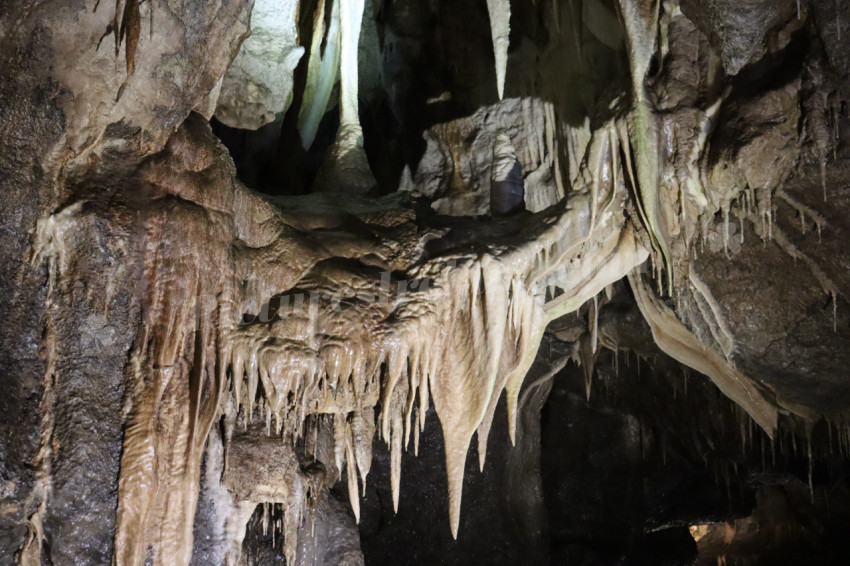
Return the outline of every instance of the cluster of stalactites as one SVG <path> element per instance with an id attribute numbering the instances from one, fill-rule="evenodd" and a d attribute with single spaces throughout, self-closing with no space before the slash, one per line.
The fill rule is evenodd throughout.
<path id="1" fill-rule="evenodd" d="M 377 430 L 390 447 L 393 506 L 398 507 L 402 449 L 408 449 L 412 438 L 415 452 L 431 401 L 443 428 L 449 489 L 451 531 L 458 534 L 464 466 L 471 438 L 477 431 L 479 464 L 483 467 L 491 423 L 500 393 L 506 390 L 510 431 L 513 440 L 519 390 L 549 320 L 579 308 L 584 302 L 646 260 L 648 253 L 622 212 L 627 164 L 619 158 L 622 144 L 628 143 L 625 127 L 613 121 L 595 134 L 582 160 L 583 168 L 569 199 L 542 213 L 513 245 L 503 244 L 480 254 L 463 253 L 436 258 L 408 271 L 405 291 L 372 303 L 349 298 L 338 302 L 322 299 L 308 305 L 287 302 L 268 323 L 243 325 L 232 330 L 226 362 L 231 368 L 235 405 L 249 421 L 255 409 L 264 413 L 268 432 L 298 438 L 306 417 L 315 414 L 333 414 L 336 469 L 347 474 L 352 508 L 357 516 L 360 495 L 368 475 L 372 434 Z M 299 283 L 299 290 L 320 297 L 319 290 L 339 291 L 339 277 L 328 273 Z M 380 296 L 379 281 L 346 281 L 368 296 Z M 555 286 L 564 291 L 547 304 L 546 288 Z M 381 405 L 377 424 L 369 407 Z"/>
<path id="2" fill-rule="evenodd" d="M 358 471 L 363 486 L 369 469 L 371 438 L 376 427 L 371 412 L 363 409 L 380 404 L 379 432 L 391 449 L 393 505 L 398 506 L 402 448 L 407 449 L 413 435 L 415 451 L 431 398 L 443 427 L 449 476 L 452 530 L 456 534 L 459 518 L 464 462 L 471 437 L 486 419 L 487 428 L 500 393 L 508 384 L 500 376 L 510 375 L 531 344 L 534 320 L 542 320 L 541 306 L 504 264 L 486 253 L 480 257 L 462 256 L 431 262 L 411 273 L 412 279 L 431 282 L 418 291 L 399 294 L 383 306 L 360 304 L 347 313 L 333 308 L 330 302 L 317 304 L 305 313 L 285 312 L 273 323 L 238 327 L 233 332 L 228 362 L 233 378 L 232 392 L 246 424 L 258 408 L 266 419 L 268 432 L 298 438 L 306 416 L 319 413 L 334 414 L 336 468 L 347 472 L 353 511 L 358 515 Z M 368 318 L 368 309 L 385 309 L 381 317 L 389 322 L 343 336 L 335 336 L 328 330 L 342 319 Z"/>
<path id="3" fill-rule="evenodd" d="M 510 431 L 513 440 L 519 389 L 539 346 L 544 328 L 551 319 L 573 310 L 644 261 L 648 255 L 620 210 L 624 193 L 624 164 L 618 160 L 620 142 L 613 124 L 597 136 L 584 159 L 587 174 L 567 203 L 560 203 L 538 217 L 521 241 L 476 254 L 464 253 L 435 258 L 408 271 L 405 291 L 376 302 L 320 300 L 306 308 L 296 309 L 294 302 L 278 310 L 272 322 L 234 328 L 229 360 L 237 406 L 250 417 L 255 406 L 264 411 L 269 433 L 298 436 L 308 414 L 333 414 L 336 467 L 347 474 L 352 508 L 357 516 L 360 495 L 369 470 L 371 436 L 376 429 L 390 447 L 393 506 L 399 506 L 402 449 L 408 449 L 412 438 L 415 452 L 431 401 L 443 428 L 448 478 L 451 530 L 456 536 L 459 524 L 464 466 L 472 435 L 478 434 L 479 464 L 483 467 L 488 436 L 499 396 L 506 390 Z M 552 284 L 566 290 L 547 310 L 546 287 Z M 360 281 L 353 287 L 377 297 L 379 281 Z M 381 405 L 377 424 L 367 407 Z"/>
<path id="4" fill-rule="evenodd" d="M 333 414 L 336 467 L 347 474 L 352 507 L 357 515 L 359 495 L 369 473 L 371 440 L 376 428 L 390 447 L 393 500 L 398 505 L 402 450 L 408 448 L 412 437 L 415 450 L 431 400 L 444 432 L 452 533 L 458 530 L 464 466 L 471 437 L 478 432 L 480 465 L 486 456 L 487 438 L 498 398 L 505 389 L 512 436 L 519 390 L 549 320 L 572 311 L 646 260 L 648 253 L 623 211 L 627 164 L 620 157 L 628 138 L 619 122 L 612 122 L 593 134 L 570 198 L 529 219 L 522 234 L 511 244 L 503 242 L 484 251 L 441 256 L 407 271 L 407 291 L 376 300 L 360 300 L 359 295 L 381 297 L 381 281 L 328 266 L 314 268 L 309 275 L 286 286 L 311 299 L 286 302 L 279 296 L 271 319 L 237 326 L 217 325 L 219 336 L 205 343 L 218 351 L 205 357 L 222 372 L 229 370 L 233 422 L 249 424 L 257 410 L 265 419 L 268 433 L 281 434 L 287 443 L 296 442 L 309 415 Z M 150 316 L 169 321 L 167 333 L 190 337 L 194 304 L 184 302 L 179 317 L 158 310 Z M 310 502 L 295 489 L 285 508 L 293 510 L 285 534 L 293 542 L 302 507 Z M 183 342 L 165 336 L 155 357 L 170 366 L 179 354 L 168 346 Z M 265 295 L 255 289 L 233 290 L 231 300 L 240 304 L 239 312 L 252 312 L 249 295 Z M 563 292 L 547 303 L 546 287 L 560 288 Z M 265 268 L 246 256 L 253 273 L 266 273 Z M 350 287 L 338 302 L 326 298 L 343 290 Z M 381 405 L 378 424 L 371 407 Z M 57 240 L 44 236 L 44 250 Z M 64 216 L 50 219 L 64 227 Z M 59 249 L 54 255 L 61 270 Z M 257 252 L 257 262 L 267 256 Z M 187 281 L 189 291 L 198 286 Z"/>

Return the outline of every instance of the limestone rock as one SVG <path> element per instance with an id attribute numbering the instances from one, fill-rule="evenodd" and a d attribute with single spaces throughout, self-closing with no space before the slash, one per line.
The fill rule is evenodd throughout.
<path id="1" fill-rule="evenodd" d="M 304 52 L 304 48 L 297 45 L 298 35 L 296 16 L 298 9 L 298 0 L 255 0 L 251 18 L 251 35 L 244 41 L 238 54 L 224 77 L 215 115 L 218 120 L 231 127 L 254 130 L 274 121 L 276 117 L 287 109 L 291 101 L 294 70 Z"/>
<path id="2" fill-rule="evenodd" d="M 767 52 L 765 40 L 768 33 L 781 27 L 797 14 L 795 1 L 789 0 L 681 0 L 681 11 L 709 36 L 712 45 L 720 55 L 726 72 L 730 75 L 735 75 L 748 63 L 758 59 Z"/>
<path id="3" fill-rule="evenodd" d="M 563 195 L 560 166 L 558 159 L 556 124 L 552 105 L 538 99 L 517 97 L 483 108 L 471 116 L 435 126 L 425 133 L 426 148 L 411 185 L 407 187 L 433 199 L 433 208 L 442 214 L 461 215 L 487 214 L 494 167 L 494 145 L 499 135 L 506 135 L 516 151 L 516 157 L 524 175 L 526 208 L 534 212 L 542 210 L 558 201 Z"/>

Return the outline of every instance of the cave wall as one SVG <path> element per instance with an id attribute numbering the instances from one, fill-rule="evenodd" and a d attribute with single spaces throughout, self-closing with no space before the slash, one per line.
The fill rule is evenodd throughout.
<path id="1" fill-rule="evenodd" d="M 202 1 L 178 9 L 167 3 L 130 3 L 124 28 L 119 30 L 123 7 L 89 2 L 24 2 L 5 5 L 2 10 L 2 121 L 2 187 L 7 198 L 3 207 L 3 366 L 11 378 L 4 380 L 2 472 L 4 488 L 1 555 L 4 563 L 28 546 L 25 541 L 45 538 L 45 559 L 63 563 L 102 563 L 111 561 L 117 500 L 116 486 L 125 420 L 122 411 L 126 393 L 124 375 L 129 349 L 139 323 L 138 286 L 138 209 L 146 191 L 130 178 L 132 170 L 144 155 L 158 151 L 191 109 L 198 105 L 230 62 L 233 47 L 247 31 L 248 3 L 224 3 L 214 12 Z M 36 221 L 69 206 L 79 215 L 73 230 L 58 235 L 55 244 L 73 250 L 71 264 L 53 267 L 83 273 L 111 273 L 110 277 L 71 282 L 42 265 L 33 241 L 53 227 Z M 100 193 L 102 201 L 84 210 L 73 202 L 84 194 Z M 152 9 L 160 16 L 156 21 L 148 17 Z"/>
<path id="2" fill-rule="evenodd" d="M 350 503 L 360 507 L 365 558 L 391 556 L 422 520 L 441 533 L 420 559 L 487 560 L 471 534 L 491 528 L 505 533 L 503 559 L 530 547 L 544 561 L 550 552 L 540 529 L 511 523 L 522 514 L 497 486 L 508 485 L 533 505 L 538 471 L 511 476 L 516 456 L 504 441 L 519 413 L 518 453 L 536 461 L 536 419 L 546 395 L 529 412 L 514 408 L 550 313 L 569 313 L 652 254 L 656 281 L 676 270 L 664 308 L 683 321 L 704 350 L 750 379 L 755 405 L 793 419 L 788 429 L 804 438 L 823 415 L 841 424 L 847 405 L 847 224 L 847 64 L 840 34 L 850 32 L 844 2 L 770 3 L 687 2 L 664 9 L 659 53 L 640 89 L 629 83 L 636 58 L 634 30 L 614 26 L 618 5 L 562 2 L 514 6 L 505 94 L 524 98 L 498 102 L 486 3 L 371 3 L 364 61 L 382 60 L 360 103 L 367 152 L 382 194 L 402 186 L 411 198 L 270 200 L 242 186 L 231 158 L 206 124 L 215 91 L 248 33 L 251 2 L 20 2 L 0 8 L 3 83 L 0 87 L 0 183 L 7 198 L 0 209 L 3 383 L 0 398 L 0 560 L 24 563 L 181 563 L 230 560 L 267 546 L 268 528 L 258 535 L 257 506 L 271 501 L 287 508 L 271 537 L 297 531 L 297 518 L 319 512 L 321 533 L 359 561 L 350 518 L 326 492 L 344 478 Z M 267 363 L 279 372 L 308 358 L 285 348 L 301 322 L 276 313 L 243 329 L 237 318 L 263 319 L 279 295 L 296 289 L 332 294 L 343 286 L 375 290 L 388 272 L 395 281 L 430 275 L 444 286 L 413 306 L 438 313 L 432 332 L 461 321 L 452 341 L 439 342 L 447 374 L 462 366 L 469 388 L 451 389 L 432 377 L 433 407 L 406 369 L 382 372 L 380 357 L 361 388 L 336 398 L 337 375 L 276 392 L 282 381 L 245 374 L 245 399 L 231 344 L 268 341 L 280 347 Z M 487 145 L 501 122 L 510 123 L 530 194 L 543 195 L 527 214 L 483 224 L 489 172 Z M 228 445 L 253 455 L 234 430 L 270 431 L 279 418 L 291 448 L 266 493 L 244 493 L 226 481 Z M 425 326 L 401 330 L 404 311 L 382 306 L 335 319 L 329 300 L 320 304 L 321 333 L 345 343 L 368 327 L 386 355 L 408 364 L 406 346 Z M 654 185 L 624 174 L 622 158 L 638 153 L 647 115 L 663 137 L 657 220 L 646 210 Z M 297 431 L 306 399 L 337 419 L 308 447 Z M 460 517 L 458 477 L 482 513 L 460 521 L 460 544 L 436 517 L 449 506 Z M 354 492 L 370 467 L 375 406 L 389 454 L 380 451 L 362 503 Z M 477 276 L 523 305 L 514 313 L 477 296 Z M 550 436 L 562 415 L 583 414 L 573 393 L 568 402 L 547 404 Z M 467 448 L 473 434 L 492 452 L 481 477 Z M 401 452 L 413 429 L 432 456 L 413 461 Z M 550 460 L 548 505 L 576 497 L 576 486 L 558 490 Z M 493 333 L 494 315 L 532 320 L 524 329 Z M 561 539 L 572 537 L 558 509 L 544 519 L 537 508 L 529 522 L 556 524 Z M 622 429 L 611 437 L 609 460 L 635 449 Z M 386 528 L 373 525 L 387 517 L 400 483 L 402 512 Z M 287 148 L 285 116 L 268 144 Z M 447 486 L 431 480 L 451 454 Z M 327 365 L 352 363 L 338 354 L 320 355 Z M 504 387 L 511 417 L 504 419 L 498 404 Z M 297 552 L 292 536 L 288 546 L 264 562 Z M 419 432 L 415 420 L 427 413 L 431 427 Z M 660 243 L 667 238 L 672 259 L 665 265 Z M 636 103 L 652 105 L 649 115 L 634 114 Z M 405 516 L 405 491 L 416 504 Z M 274 474 L 254 470 L 251 481 Z M 413 472 L 400 481 L 398 467 Z"/>

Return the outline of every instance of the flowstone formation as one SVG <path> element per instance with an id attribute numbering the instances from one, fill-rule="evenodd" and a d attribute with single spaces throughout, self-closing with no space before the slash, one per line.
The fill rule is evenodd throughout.
<path id="1" fill-rule="evenodd" d="M 393 497 L 398 504 L 401 448 L 424 427 L 429 400 L 434 404 L 445 438 L 452 531 L 458 530 L 465 454 L 476 431 L 482 465 L 491 421 L 501 392 L 507 390 L 510 422 L 515 420 L 518 391 L 548 321 L 577 307 L 647 258 L 613 186 L 596 194 L 586 190 L 538 215 L 488 223 L 464 222 L 465 236 L 459 239 L 416 226 L 414 212 L 395 199 L 355 202 L 345 209 L 317 196 L 271 203 L 232 183 L 223 153 L 202 125 L 190 120 L 171 139 L 163 152 L 138 171 L 140 181 L 151 187 L 154 203 L 141 227 L 145 233 L 143 286 L 151 291 L 130 363 L 133 384 L 122 458 L 115 549 L 120 563 L 138 563 L 153 542 L 154 556 L 189 562 L 191 517 L 199 481 L 201 455 L 211 427 L 221 416 L 225 434 L 225 478 L 252 460 L 231 455 L 230 437 L 258 420 L 265 432 L 292 446 L 305 435 L 305 422 L 321 415 L 332 417 L 335 468 L 347 472 L 352 509 L 358 512 L 358 475 L 364 483 L 369 470 L 372 432 L 378 429 L 393 451 Z M 41 221 L 37 229 L 36 261 L 47 261 L 58 294 L 77 252 L 62 237 L 85 217 L 85 202 L 79 202 Z M 284 534 L 288 558 L 295 559 L 296 530 L 311 494 L 293 452 L 291 477 L 253 495 L 233 493 L 234 502 L 254 508 L 259 502 L 286 503 Z M 339 242 L 335 230 L 353 221 L 366 233 Z M 546 303 L 545 287 L 560 284 L 570 292 Z M 227 530 L 236 534 L 237 557 L 245 522 Z M 425 243 L 447 249 L 432 258 Z M 237 485 L 262 481 L 264 474 L 256 473 Z M 205 242 L 187 250 L 180 241 Z M 371 411 L 380 403 L 377 421 Z"/>
<path id="2" fill-rule="evenodd" d="M 340 83 L 339 87 L 340 123 L 334 143 L 329 149 L 316 180 L 318 190 L 364 194 L 370 192 L 376 184 L 369 166 L 364 149 L 363 133 L 359 118 L 359 76 L 358 67 L 360 38 L 365 0 L 340 0 L 332 5 L 338 11 L 339 25 L 339 65 Z M 321 116 L 322 98 L 326 96 L 328 79 L 324 76 L 327 72 L 324 57 L 319 65 L 321 70 L 314 77 L 316 90 L 319 113 L 312 111 L 304 122 L 305 131 L 301 136 L 308 147 L 317 117 Z M 332 24 L 328 32 L 330 42 L 335 31 Z M 317 26 L 315 37 L 320 37 L 321 26 Z M 323 17 L 320 10 L 316 18 Z M 331 16 L 333 22 L 336 10 Z M 333 59 L 333 54 L 325 56 Z"/>
<path id="3" fill-rule="evenodd" d="M 815 501 L 813 430 L 822 415 L 833 420 L 845 447 L 848 388 L 842 378 L 850 332 L 846 295 L 850 270 L 843 242 L 848 229 L 847 84 L 831 58 L 833 32 L 819 3 L 778 14 L 761 34 L 749 28 L 743 46 L 728 42 L 726 22 L 745 18 L 727 3 L 621 1 L 577 10 L 571 1 L 527 6 L 494 1 L 461 7 L 347 0 L 261 4 L 121 0 L 117 3 L 37 2 L 2 8 L 0 114 L 2 185 L 8 197 L 2 212 L 3 365 L 10 375 L 3 387 L 0 451 L 0 558 L 20 564 L 274 564 L 259 548 L 279 549 L 288 564 L 364 563 L 356 531 L 336 496 L 342 483 L 354 521 L 360 521 L 377 439 L 386 444 L 391 508 L 404 506 L 403 453 L 418 450 L 439 423 L 449 531 L 455 539 L 469 513 L 462 504 L 467 460 L 474 437 L 481 472 L 494 445 L 517 444 L 533 463 L 514 456 L 505 467 L 508 514 L 530 518 L 518 531 L 543 555 L 540 421 L 553 381 L 571 359 L 579 362 L 587 404 L 609 357 L 633 350 L 669 376 L 686 368 L 707 376 L 700 401 L 738 411 L 732 426 L 718 415 L 719 436 L 740 423 L 743 448 L 787 434 L 808 438 L 808 488 Z M 499 102 L 481 100 L 475 112 L 451 112 L 452 91 L 423 101 L 423 112 L 446 118 L 427 125 L 416 163 L 399 163 L 398 186 L 380 188 L 365 153 L 375 114 L 360 112 L 359 65 L 379 65 L 360 46 L 364 17 L 391 36 L 407 11 L 439 18 L 460 9 L 487 15 Z M 289 106 L 284 123 L 296 129 L 302 151 L 325 139 L 310 194 L 261 194 L 238 180 L 232 158 L 207 123 L 213 108 L 223 122 L 256 129 Z M 568 65 L 575 77 L 601 73 L 574 93 L 550 96 L 564 43 L 578 47 Z M 286 20 L 285 40 L 264 41 L 259 14 Z M 273 73 L 276 95 L 255 99 L 251 69 Z M 490 438 L 504 392 L 507 438 Z M 490 209 L 505 184 L 523 205 Z M 716 532 L 706 527 L 693 538 L 711 553 Z M 797 280 L 802 282 L 782 312 L 775 308 Z M 507 48 L 512 32 L 522 38 L 513 55 Z M 255 66 L 269 56 L 280 73 Z M 709 401 L 715 387 L 728 401 Z M 338 111 L 331 104 L 338 75 Z"/>

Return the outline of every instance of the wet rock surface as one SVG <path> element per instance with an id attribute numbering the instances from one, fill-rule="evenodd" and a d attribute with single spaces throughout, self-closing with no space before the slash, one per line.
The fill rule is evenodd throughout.
<path id="1" fill-rule="evenodd" d="M 632 0 L 582 5 L 565 1 L 511 6 L 504 102 L 496 104 L 502 55 L 494 53 L 486 3 L 401 0 L 365 3 L 362 41 L 344 55 L 359 61 L 361 96 L 339 97 L 357 134 L 354 166 L 330 150 L 340 120 L 329 103 L 312 149 L 302 149 L 295 124 L 304 96 L 304 67 L 292 72 L 294 106 L 282 117 L 286 88 L 269 97 L 266 130 L 233 143 L 238 169 L 207 123 L 222 79 L 230 68 L 248 31 L 252 2 L 122 2 L 17 2 L 0 8 L 0 190 L 0 369 L 0 562 L 25 564 L 313 564 L 627 564 L 848 562 L 841 533 L 847 530 L 848 384 L 848 131 L 846 36 L 850 30 L 843 1 L 796 3 L 689 1 L 662 4 L 657 19 Z M 521 164 L 525 211 L 488 217 L 492 182 L 502 182 L 500 155 Z M 317 3 L 301 2 L 296 40 L 305 51 Z M 314 190 L 315 173 L 326 159 L 332 172 L 322 194 L 293 197 Z M 275 198 L 245 188 L 273 171 Z M 752 420 L 753 407 L 767 407 L 778 423 Z M 730 375 L 750 398 L 727 399 Z M 345 183 L 357 188 L 390 196 L 339 194 Z M 235 93 L 233 103 L 247 108 L 256 102 Z M 489 450 L 482 472 L 475 457 Z"/>
<path id="2" fill-rule="evenodd" d="M 784 235 L 788 242 L 800 254 L 791 267 L 786 262 L 787 254 L 776 241 L 763 242 L 758 236 L 750 219 L 739 221 L 732 221 L 734 235 L 724 251 L 720 238 L 715 238 L 693 264 L 698 274 L 712 288 L 737 346 L 734 354 L 740 366 L 759 376 L 774 389 L 780 404 L 787 403 L 792 410 L 795 406 L 816 407 L 825 414 L 838 414 L 844 411 L 847 382 L 837 377 L 848 362 L 847 349 L 842 347 L 850 337 L 850 322 L 847 317 L 846 299 L 840 291 L 835 297 L 825 292 L 822 283 L 825 277 L 834 282 L 837 289 L 850 289 L 848 258 L 845 247 L 847 228 L 846 215 L 839 213 L 849 198 L 847 163 L 838 161 L 830 167 L 827 179 L 828 198 L 824 200 L 813 166 L 809 178 L 790 178 L 783 190 L 795 204 L 803 204 L 824 222 L 820 232 L 805 212 L 796 209 L 782 198 L 776 204 L 774 233 Z M 715 231 L 725 230 L 721 220 L 713 226 Z M 767 310 L 759 307 L 766 302 L 776 307 Z"/>
<path id="3" fill-rule="evenodd" d="M 797 17 L 797 5 L 791 0 L 777 2 L 757 0 L 742 2 L 722 0 L 683 0 L 682 5 L 682 12 L 689 18 L 707 35 L 722 59 L 726 72 L 730 75 L 736 75 L 748 63 L 755 62 L 768 52 L 775 39 L 768 34 L 775 33 L 792 19 Z"/>

